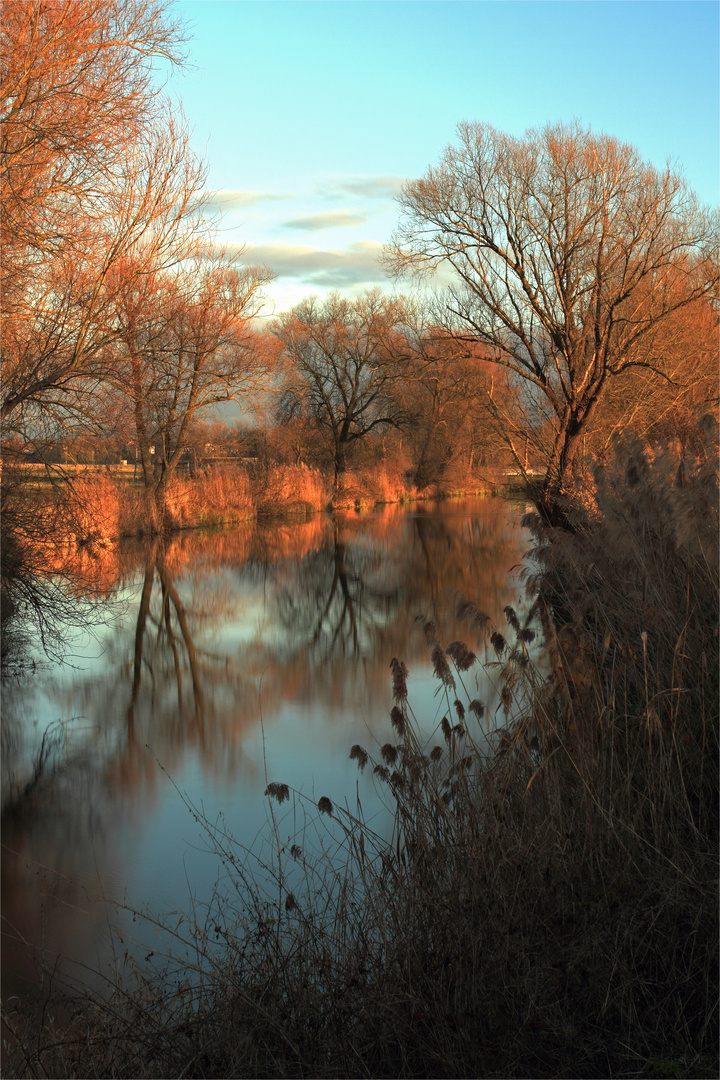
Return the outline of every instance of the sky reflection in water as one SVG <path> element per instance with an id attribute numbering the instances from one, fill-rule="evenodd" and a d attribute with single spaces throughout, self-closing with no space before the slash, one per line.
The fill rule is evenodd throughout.
<path id="1" fill-rule="evenodd" d="M 477 646 L 468 628 L 454 619 L 457 595 L 472 598 L 504 630 L 503 606 L 518 601 L 519 582 L 510 572 L 530 545 L 518 523 L 525 507 L 496 500 L 468 500 L 404 511 L 394 507 L 361 517 L 318 517 L 306 523 L 209 535 L 187 534 L 143 548 L 114 548 L 88 554 L 78 568 L 77 587 L 98 590 L 113 607 L 114 622 L 93 636 L 79 634 L 68 651 L 69 664 L 40 667 L 30 678 L 6 682 L 3 703 L 3 994 L 23 993 L 38 977 L 28 950 L 12 945 L 15 938 L 101 970 L 108 965 L 109 920 L 128 941 L 139 926 L 107 900 L 157 912 L 182 912 L 209 899 L 220 867 L 180 793 L 212 822 L 219 818 L 243 845 L 251 845 L 267 826 L 268 801 L 263 795 L 268 780 L 286 783 L 298 794 L 280 811 L 282 839 L 288 841 L 322 794 L 353 807 L 359 795 L 366 815 L 381 830 L 388 826 L 367 768 L 362 775 L 347 754 L 356 742 L 375 756 L 390 736 L 390 660 L 396 655 L 408 664 L 410 704 L 430 745 L 443 740 L 436 731 L 446 707 L 432 674 L 419 616 L 433 618 L 442 645 L 458 639 Z M 478 664 L 463 678 L 471 696 L 481 698 L 491 725 L 499 702 L 490 677 Z M 23 797 L 43 734 L 51 750 L 44 779 Z"/>

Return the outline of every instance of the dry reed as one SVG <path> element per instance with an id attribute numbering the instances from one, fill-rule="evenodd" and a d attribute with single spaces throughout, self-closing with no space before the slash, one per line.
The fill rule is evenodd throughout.
<path id="1" fill-rule="evenodd" d="M 263 464 L 254 466 L 250 474 L 251 486 L 256 515 L 260 520 L 291 515 L 304 516 L 327 509 L 329 502 L 329 489 L 319 470 L 303 465 L 280 465 Z"/>

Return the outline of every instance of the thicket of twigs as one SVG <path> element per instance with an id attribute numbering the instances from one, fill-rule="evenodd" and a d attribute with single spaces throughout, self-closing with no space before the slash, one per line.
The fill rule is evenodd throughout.
<path id="1" fill-rule="evenodd" d="M 107 1000 L 80 1001 L 68 1029 L 42 1033 L 14 1013 L 5 1017 L 17 1041 L 7 1076 L 339 1077 L 707 1077 L 717 1075 L 718 606 L 717 469 L 711 454 L 688 463 L 625 444 L 574 512 L 574 533 L 537 532 L 530 615 L 521 622 L 511 608 L 503 635 L 470 602 L 461 605 L 468 622 L 467 644 L 437 642 L 432 622 L 424 626 L 448 710 L 435 739 L 425 745 L 413 720 L 402 662 L 393 660 L 392 736 L 381 748 L 351 748 L 360 768 L 373 770 L 395 818 L 392 837 L 378 836 L 361 816 L 322 799 L 306 822 L 306 835 L 285 844 L 287 804 L 301 811 L 300 799 L 279 782 L 268 786 L 277 842 L 259 862 L 209 821 L 208 836 L 237 894 L 220 896 L 205 920 L 172 931 L 195 950 L 196 964 L 169 964 L 163 978 L 142 977 Z M 493 668 L 508 715 L 491 754 L 481 752 L 482 706 L 472 692 L 476 645 L 489 637 L 496 660 Z M 534 632 L 544 633 L 551 677 L 534 667 L 529 648 Z M 312 831 L 325 838 L 323 856 L 310 840 Z"/>

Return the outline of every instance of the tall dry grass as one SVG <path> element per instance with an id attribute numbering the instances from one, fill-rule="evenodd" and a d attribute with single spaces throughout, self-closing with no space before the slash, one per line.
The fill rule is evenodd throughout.
<path id="1" fill-rule="evenodd" d="M 538 520 L 534 522 L 542 541 L 537 553 L 545 573 L 539 580 L 539 599 L 554 618 L 545 620 L 546 635 L 555 666 L 556 684 L 565 695 L 568 719 L 567 738 L 587 755 L 596 786 L 600 781 L 596 770 L 603 766 L 603 781 L 613 789 L 617 760 L 607 756 L 608 739 L 615 755 L 619 754 L 618 729 L 623 730 L 626 750 L 621 759 L 628 784 L 642 785 L 649 799 L 663 805 L 664 827 L 672 804 L 679 820 L 690 814 L 701 836 L 717 835 L 717 778 L 713 774 L 717 746 L 718 556 L 718 477 L 714 434 L 705 452 L 692 460 L 667 451 L 654 453 L 630 438 L 616 443 L 613 464 L 597 470 L 583 509 L 574 513 L 575 532 L 544 533 Z M 659 845 L 662 830 L 657 824 L 654 836 Z"/>
<path id="2" fill-rule="evenodd" d="M 191 479 L 176 478 L 167 496 L 166 507 L 170 528 L 188 528 L 210 526 L 248 521 L 254 517 L 255 511 L 253 494 L 250 479 L 246 470 L 236 466 L 228 468 L 213 468 Z"/>
<path id="3" fill-rule="evenodd" d="M 366 468 L 356 468 L 348 470 L 342 477 L 341 481 L 333 493 L 332 502 L 334 508 L 342 510 L 367 508 L 380 504 L 406 502 L 420 497 L 416 488 L 408 482 L 405 474 L 401 468 L 385 462 Z"/>
<path id="4" fill-rule="evenodd" d="M 440 642 L 430 621 L 423 626 L 446 714 L 428 742 L 414 721 L 403 662 L 392 660 L 393 703 L 388 741 L 378 748 L 353 746 L 349 756 L 372 774 L 389 809 L 390 832 L 364 819 L 361 805 L 340 807 L 324 795 L 315 807 L 278 778 L 267 778 L 270 830 L 265 846 L 249 851 L 191 806 L 230 882 L 206 912 L 166 926 L 175 954 L 159 977 L 144 971 L 105 1000 L 82 1000 L 64 1028 L 39 1028 L 11 1008 L 4 1017 L 15 1040 L 7 1076 L 334 1077 L 707 1077 L 717 1075 L 718 606 L 716 465 L 712 456 L 681 464 L 628 443 L 618 447 L 615 465 L 598 476 L 570 535 L 538 530 L 529 586 L 535 597 L 526 619 L 507 607 L 507 626 L 495 627 L 473 603 L 460 600 L 458 613 L 467 620 L 468 642 Z M 475 698 L 473 672 L 483 645 L 494 658 L 487 666 L 501 692 L 501 724 L 488 751 L 485 703 Z M 545 634 L 550 677 L 532 663 L 532 640 L 539 630 Z"/>
<path id="5" fill-rule="evenodd" d="M 276 465 L 268 462 L 255 465 L 251 471 L 251 482 L 256 515 L 261 520 L 281 516 L 305 516 L 328 508 L 330 502 L 328 485 L 320 470 L 303 465 Z"/>

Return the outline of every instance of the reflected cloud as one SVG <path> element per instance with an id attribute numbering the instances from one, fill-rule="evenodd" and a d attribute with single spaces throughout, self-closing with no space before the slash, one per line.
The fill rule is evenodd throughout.
<path id="1" fill-rule="evenodd" d="M 378 261 L 383 249 L 383 244 L 369 241 L 358 241 L 341 250 L 320 249 L 302 245 L 278 244 L 256 245 L 228 245 L 226 249 L 230 256 L 245 264 L 259 264 L 267 266 L 280 277 L 298 278 L 304 284 L 334 288 L 366 283 L 377 283 L 389 279 Z"/>
<path id="2" fill-rule="evenodd" d="M 357 226 L 366 223 L 368 219 L 366 215 L 348 211 L 330 211 L 294 218 L 282 223 L 283 228 L 300 229 L 313 231 L 345 226 Z"/>

